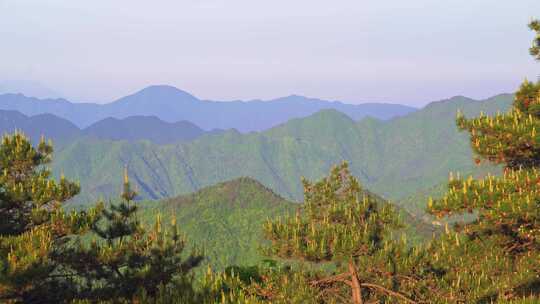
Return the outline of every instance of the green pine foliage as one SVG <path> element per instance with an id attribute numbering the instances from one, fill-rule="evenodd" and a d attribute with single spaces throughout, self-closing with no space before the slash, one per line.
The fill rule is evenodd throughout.
<path id="1" fill-rule="evenodd" d="M 229 271 L 218 273 L 209 271 L 202 281 L 207 300 L 219 303 L 369 303 L 379 301 L 390 303 L 451 303 L 455 297 L 451 288 L 439 285 L 445 274 L 444 269 L 431 260 L 435 245 L 411 247 L 404 237 L 398 240 L 392 235 L 401 225 L 395 209 L 377 197 L 363 190 L 355 177 L 349 173 L 347 162 L 333 168 L 328 176 L 315 183 L 304 180 L 305 202 L 297 213 L 283 216 L 267 221 L 262 228 L 266 239 L 262 251 L 277 260 L 264 266 L 252 267 L 236 267 Z"/>
<path id="2" fill-rule="evenodd" d="M 79 286 L 78 293 L 80 298 L 95 301 L 127 301 L 140 298 L 151 299 L 159 296 L 164 289 L 175 288 L 186 297 L 187 295 L 194 296 L 195 292 L 192 288 L 192 279 L 191 270 L 200 264 L 203 257 L 197 254 L 188 254 L 184 253 L 185 243 L 175 219 L 172 219 L 170 224 L 164 225 L 158 214 L 153 228 L 148 231 L 141 225 L 137 216 L 138 205 L 133 201 L 137 193 L 131 189 L 126 168 L 124 175 L 124 184 L 120 203 L 111 203 L 109 207 L 104 209 L 100 216 L 92 225 L 93 238 L 89 245 L 79 238 L 57 257 L 65 262 L 65 272 L 78 274 Z"/>
<path id="3" fill-rule="evenodd" d="M 331 261 L 335 259 L 349 260 L 353 255 L 369 254 L 377 248 L 390 228 L 397 228 L 397 218 L 389 205 L 377 206 L 376 201 L 367 194 L 362 192 L 358 181 L 349 173 L 348 166 L 345 162 L 340 166 L 334 167 L 328 177 L 314 184 L 304 179 L 304 214 L 297 213 L 295 216 L 275 221 L 270 221 L 264 226 L 266 237 L 273 243 L 269 248 L 269 254 L 285 258 L 299 258 L 314 262 Z"/>
<path id="4" fill-rule="evenodd" d="M 311 288 L 317 302 L 338 303 L 346 299 L 354 303 L 362 303 L 375 300 L 413 302 L 418 299 L 425 299 L 435 278 L 438 274 L 430 269 L 423 253 L 415 248 L 407 248 L 406 241 L 395 241 L 390 234 L 401 226 L 395 209 L 388 204 L 380 204 L 379 200 L 363 191 L 357 179 L 350 174 L 347 162 L 331 169 L 330 175 L 316 183 L 303 180 L 305 197 L 303 211 L 295 215 L 268 221 L 264 227 L 265 235 L 270 243 L 265 250 L 268 255 L 288 260 L 293 259 L 315 267 L 315 271 L 304 279 Z M 274 292 L 273 296 L 277 297 L 281 295 L 279 290 Z"/>
<path id="5" fill-rule="evenodd" d="M 42 138 L 36 150 L 26 137 L 19 132 L 14 135 L 3 137 L 0 149 L 0 164 L 2 171 L 0 177 L 0 184 L 2 188 L 0 195 L 0 211 L 2 215 L 0 230 L 5 235 L 18 235 L 49 221 L 52 214 L 48 209 L 49 205 L 56 205 L 69 199 L 79 192 L 80 187 L 76 184 L 67 181 L 63 176 L 58 183 L 50 179 L 51 171 L 43 166 L 51 163 L 52 145 Z"/>
<path id="6" fill-rule="evenodd" d="M 75 283 L 70 277 L 64 277 L 61 264 L 50 256 L 65 243 L 69 235 L 81 233 L 90 229 L 91 224 L 100 212 L 96 209 L 80 213 L 67 213 L 60 208 L 63 203 L 78 193 L 79 186 L 63 177 L 58 181 L 51 179 L 50 170 L 45 166 L 51 162 L 53 147 L 42 138 L 37 148 L 33 147 L 29 139 L 21 133 L 3 136 L 0 146 L 0 220 L 0 299 L 4 302 L 21 302 L 28 303 L 59 302 L 65 297 L 73 296 L 75 289 Z"/>
<path id="7" fill-rule="evenodd" d="M 137 193 L 132 191 L 126 171 L 121 202 L 106 208 L 101 204 L 90 210 L 66 213 L 60 206 L 79 192 L 79 186 L 62 176 L 59 181 L 52 180 L 47 165 L 52 157 L 52 145 L 42 140 L 35 149 L 30 140 L 20 133 L 3 137 L 0 147 L 0 161 L 2 174 L 0 178 L 0 301 L 10 303 L 130 302 L 143 299 L 147 301 L 159 298 L 167 289 L 174 289 L 177 294 L 182 294 L 181 299 L 197 299 L 192 283 L 191 270 L 200 264 L 203 256 L 184 253 L 185 242 L 175 221 L 163 226 L 158 216 L 153 229 L 146 231 L 137 220 L 137 206 L 133 201 Z M 87 242 L 88 235 L 94 235 L 92 242 Z"/>
<path id="8" fill-rule="evenodd" d="M 315 303 L 319 302 L 318 290 L 313 288 L 310 283 L 310 279 L 313 273 L 303 271 L 293 270 L 289 267 L 276 267 L 276 265 L 266 265 L 262 267 L 256 267 L 247 274 L 242 272 L 243 269 L 237 269 L 226 272 L 214 272 L 209 268 L 202 282 L 206 303 L 237 303 L 254 304 L 271 303 L 288 304 Z"/>
<path id="9" fill-rule="evenodd" d="M 485 237 L 471 241 L 470 236 L 460 231 L 453 231 L 448 228 L 447 232 L 423 247 L 424 255 L 429 258 L 429 264 L 441 274 L 433 287 L 431 298 L 432 303 L 506 303 L 506 301 L 520 301 L 535 295 L 535 291 L 538 287 L 538 256 L 532 254 L 519 257 L 507 253 L 506 248 L 499 246 L 504 240 L 498 237 Z"/>
<path id="10" fill-rule="evenodd" d="M 540 83 L 525 82 L 516 94 L 513 108 L 507 113 L 468 119 L 458 114 L 457 123 L 459 128 L 470 133 L 471 145 L 477 157 L 477 164 L 484 160 L 504 165 L 504 173 L 500 176 L 488 176 L 482 179 L 464 178 L 451 176 L 447 192 L 441 199 L 429 201 L 428 208 L 431 213 L 440 217 L 454 214 L 475 213 L 475 219 L 469 222 L 456 224 L 455 242 L 435 241 L 437 258 L 443 258 L 443 266 L 449 273 L 445 278 L 456 301 L 476 302 L 506 300 L 519 300 L 534 296 L 538 301 L 540 292 L 540 209 L 538 205 L 540 201 L 540 153 L 540 137 L 537 133 L 540 123 Z M 535 29 L 538 23 L 533 21 L 530 28 Z"/>

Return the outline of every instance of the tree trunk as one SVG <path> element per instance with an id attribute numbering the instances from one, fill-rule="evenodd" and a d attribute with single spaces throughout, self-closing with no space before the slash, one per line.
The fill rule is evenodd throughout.
<path id="1" fill-rule="evenodd" d="M 357 304 L 363 304 L 361 289 L 360 283 L 358 279 L 357 272 L 352 260 L 350 260 L 348 265 L 351 278 L 352 286 L 352 303 Z"/>

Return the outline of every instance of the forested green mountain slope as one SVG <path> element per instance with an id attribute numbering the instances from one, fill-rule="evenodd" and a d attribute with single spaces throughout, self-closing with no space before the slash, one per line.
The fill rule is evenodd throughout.
<path id="1" fill-rule="evenodd" d="M 190 245 L 195 244 L 203 249 L 208 263 L 215 267 L 220 268 L 230 265 L 253 265 L 260 261 L 261 257 L 258 250 L 262 239 L 262 224 L 269 218 L 273 218 L 291 212 L 295 212 L 299 205 L 283 199 L 255 180 L 248 178 L 240 178 L 206 187 L 194 193 L 160 201 L 148 201 L 142 203 L 140 212 L 144 223 L 153 223 L 157 214 L 161 214 L 164 224 L 168 224 L 175 217 Z"/>
<path id="2" fill-rule="evenodd" d="M 265 132 L 244 134 L 230 131 L 215 135 L 207 135 L 188 143 L 161 146 L 145 142 L 130 143 L 126 141 L 80 140 L 57 152 L 54 162 L 54 168 L 57 173 L 64 171 L 66 175 L 80 180 L 83 188 L 77 202 L 90 202 L 102 196 L 106 198 L 119 192 L 123 167 L 128 166 L 133 181 L 139 189 L 143 198 L 157 199 L 189 193 L 210 185 L 242 176 L 252 177 L 286 198 L 299 200 L 302 196 L 300 176 L 318 179 L 334 164 L 348 159 L 352 171 L 368 189 L 393 200 L 403 198 L 446 181 L 449 171 L 469 172 L 474 170 L 467 135 L 458 133 L 454 122 L 456 111 L 461 108 L 468 115 L 507 109 L 512 99 L 512 95 L 501 95 L 484 101 L 476 101 L 461 97 L 431 104 L 419 111 L 406 116 L 386 122 L 368 119 L 357 122 L 334 110 L 321 111 L 307 118 L 293 120 Z"/>
<path id="3" fill-rule="evenodd" d="M 264 258 L 260 253 L 260 245 L 262 241 L 262 225 L 267 219 L 275 218 L 300 209 L 301 205 L 284 199 L 254 179 L 243 177 L 206 187 L 194 193 L 157 201 L 147 201 L 141 202 L 140 216 L 144 223 L 149 224 L 154 223 L 155 217 L 160 214 L 164 224 L 168 224 L 174 217 L 188 240 L 188 244 L 196 244 L 203 249 L 208 263 L 215 268 L 222 268 L 229 265 L 255 265 Z M 406 226 L 405 231 L 410 239 L 420 239 L 424 237 L 430 237 L 434 230 L 432 226 L 421 221 L 399 208 L 402 220 Z"/>

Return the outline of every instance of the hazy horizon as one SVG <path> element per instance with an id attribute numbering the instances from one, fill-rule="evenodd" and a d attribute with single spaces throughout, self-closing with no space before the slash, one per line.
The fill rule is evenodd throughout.
<path id="1" fill-rule="evenodd" d="M 264 99 L 259 98 L 230 100 L 216 99 L 214 100 L 202 98 L 193 93 L 171 85 L 165 84 L 159 84 L 149 85 L 115 99 L 100 102 L 83 100 L 73 100 L 61 95 L 57 92 L 44 87 L 40 87 L 35 91 L 48 95 L 37 96 L 30 94 L 25 93 L 23 90 L 15 91 L 2 91 L 2 83 L 0 83 L 0 95 L 5 94 L 21 94 L 27 97 L 36 98 L 42 100 L 53 100 L 57 99 L 66 100 L 72 103 L 82 103 L 104 105 L 118 101 L 122 98 L 137 94 L 146 89 L 153 87 L 172 87 L 189 94 L 202 101 L 215 102 L 270 102 L 275 100 L 297 96 L 304 98 L 329 102 L 337 102 L 350 105 L 377 104 L 402 105 L 420 110 L 429 104 L 452 99 L 458 97 L 463 97 L 472 99 L 478 101 L 482 101 L 502 95 L 513 94 L 512 92 L 502 92 L 480 98 L 475 98 L 470 96 L 460 95 L 453 95 L 430 101 L 418 105 L 403 103 L 388 101 L 366 101 L 352 102 L 344 100 L 327 99 L 323 99 L 316 96 L 308 96 L 297 94 L 292 94 Z M 20 81 L 26 85 L 31 84 L 42 85 L 36 82 Z M 19 81 L 13 81 L 13 83 L 17 83 Z"/>
<path id="2" fill-rule="evenodd" d="M 0 60 L 0 84 L 21 80 L 42 85 L 44 91 L 64 97 L 72 101 L 105 103 L 135 92 L 149 85 L 169 84 L 205 100 L 236 100 L 271 99 L 295 94 L 309 97 L 353 103 L 378 102 L 398 103 L 419 107 L 429 102 L 459 95 L 480 99 L 503 93 L 512 93 L 524 78 L 535 79 L 539 72 L 527 49 L 533 36 L 525 25 L 532 19 L 528 12 L 540 9 L 540 1 L 526 0 L 516 3 L 481 0 L 438 3 L 429 0 L 393 1 L 343 1 L 329 9 L 326 1 L 315 0 L 307 1 L 259 3 L 245 0 L 179 1 L 146 2 L 97 0 L 90 3 L 64 0 L 39 1 L 19 0 L 0 0 L 0 32 L 5 60 Z"/>

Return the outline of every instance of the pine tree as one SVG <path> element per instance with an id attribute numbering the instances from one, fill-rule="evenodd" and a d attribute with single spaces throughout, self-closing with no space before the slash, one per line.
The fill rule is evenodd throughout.
<path id="1" fill-rule="evenodd" d="M 81 233 L 89 228 L 98 211 L 94 210 L 82 213 L 67 213 L 61 209 L 61 205 L 79 192 L 79 185 L 69 181 L 62 176 L 58 182 L 51 179 L 51 171 L 45 166 L 51 162 L 53 150 L 52 144 L 45 142 L 43 137 L 36 149 L 22 133 L 3 136 L 0 146 L 0 297 L 1 301 L 32 303 L 57 302 L 61 300 L 60 295 L 69 296 L 74 290 L 74 282 L 68 277 L 64 277 L 60 265 L 50 258 L 51 253 L 65 242 L 68 235 Z"/>
<path id="2" fill-rule="evenodd" d="M 391 231 L 400 227 L 396 212 L 389 204 L 380 202 L 373 196 L 362 190 L 358 181 L 350 173 L 346 162 L 333 168 L 329 176 L 316 183 L 312 183 L 304 179 L 304 210 L 292 216 L 267 222 L 264 228 L 265 236 L 271 243 L 266 250 L 267 254 L 286 259 L 294 259 L 324 265 L 332 265 L 343 272 L 326 275 L 324 271 L 312 274 L 305 273 L 307 283 L 295 285 L 310 285 L 325 302 L 341 301 L 348 292 L 352 303 L 358 304 L 373 300 L 392 299 L 413 303 L 412 297 L 422 297 L 425 287 L 422 279 L 414 280 L 413 284 L 401 281 L 407 271 L 412 271 L 412 267 L 422 267 L 418 253 L 407 250 L 403 243 L 394 242 L 390 236 Z"/>
<path id="3" fill-rule="evenodd" d="M 184 255 L 185 242 L 175 221 L 163 226 L 159 215 L 153 229 L 145 231 L 137 219 L 137 207 L 133 200 L 137 194 L 131 188 L 126 171 L 121 202 L 105 208 L 102 203 L 86 211 L 66 213 L 61 205 L 79 192 L 79 186 L 62 176 L 58 182 L 51 179 L 51 172 L 46 166 L 52 159 L 52 144 L 42 139 L 36 149 L 23 134 L 17 133 L 3 137 L 0 147 L 0 248 L 0 301 L 11 303 L 69 303 L 73 301 L 128 302 L 138 299 L 149 302 L 155 301 L 166 292 L 172 290 L 183 302 L 195 300 L 198 296 L 193 289 L 190 271 L 202 261 L 201 255 Z M 92 242 L 87 241 L 89 232 L 96 236 Z"/>
<path id="4" fill-rule="evenodd" d="M 469 132 L 472 146 L 478 162 L 485 160 L 503 165 L 505 170 L 502 176 L 488 176 L 479 180 L 451 176 L 448 193 L 442 198 L 436 201 L 430 200 L 428 210 L 439 217 L 467 212 L 477 214 L 477 219 L 470 223 L 456 225 L 457 234 L 450 233 L 449 242 L 441 241 L 438 245 L 438 254 L 447 256 L 446 261 L 451 273 L 463 273 L 459 280 L 463 286 L 458 289 L 454 288 L 454 293 L 460 293 L 465 300 L 516 298 L 538 292 L 540 269 L 540 178 L 540 131 L 540 82 L 534 83 L 525 81 L 516 94 L 512 109 L 507 113 L 490 116 L 482 115 L 469 119 L 458 113 L 457 122 L 458 127 Z M 538 46 L 539 35 L 530 53 L 539 60 Z M 538 21 L 533 21 L 529 27 L 539 33 L 540 28 Z M 447 253 L 460 258 L 449 259 Z M 442 254 L 440 248 L 446 248 Z"/>
<path id="5" fill-rule="evenodd" d="M 126 168 L 124 175 L 123 189 L 120 203 L 111 203 L 109 207 L 104 209 L 100 217 L 92 226 L 92 230 L 95 236 L 90 245 L 84 243 L 84 239 L 78 239 L 75 245 L 70 246 L 57 257 L 66 264 L 66 271 L 76 273 L 79 278 L 78 298 L 96 301 L 130 301 L 138 298 L 153 299 L 166 289 L 172 287 L 185 298 L 192 298 L 196 296 L 192 286 L 192 277 L 189 272 L 199 265 L 203 258 L 199 254 L 184 255 L 185 242 L 174 219 L 169 225 L 162 225 L 160 214 L 158 215 L 153 229 L 146 231 L 142 226 L 137 218 L 138 207 L 134 201 L 136 194 L 131 188 Z"/>

